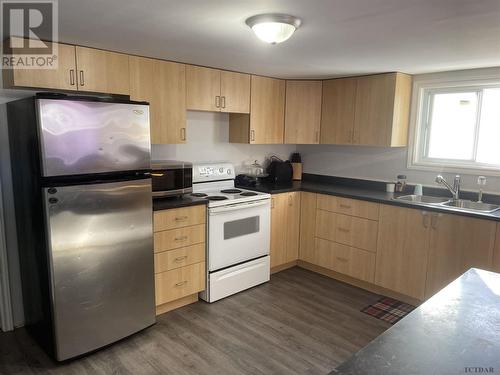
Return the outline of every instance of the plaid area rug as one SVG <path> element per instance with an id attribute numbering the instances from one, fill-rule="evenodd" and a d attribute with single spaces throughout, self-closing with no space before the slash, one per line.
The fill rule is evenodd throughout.
<path id="1" fill-rule="evenodd" d="M 391 324 L 394 324 L 404 317 L 413 310 L 416 308 L 411 305 L 402 302 L 388 297 L 383 297 L 375 303 L 368 306 L 362 309 L 361 312 L 362 312 L 387 322 Z"/>

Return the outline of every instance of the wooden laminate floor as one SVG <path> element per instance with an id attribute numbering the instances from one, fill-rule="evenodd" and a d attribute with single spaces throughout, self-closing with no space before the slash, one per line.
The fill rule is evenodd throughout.
<path id="1" fill-rule="evenodd" d="M 32 340 L 23 329 L 7 333 L 0 333 L 0 374 L 193 374 L 326 374 L 389 327 L 388 324 L 360 312 L 362 307 L 374 301 L 380 296 L 296 267 L 271 276 L 270 282 L 212 304 L 199 302 L 160 316 L 156 325 L 116 344 L 83 358 L 60 365 L 52 361 Z"/>

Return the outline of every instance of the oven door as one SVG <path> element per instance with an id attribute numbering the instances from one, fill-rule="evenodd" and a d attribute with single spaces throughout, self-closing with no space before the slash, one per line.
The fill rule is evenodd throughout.
<path id="1" fill-rule="evenodd" d="M 269 254 L 270 244 L 270 199 L 266 199 L 245 203 L 209 208 L 209 228 L 208 267 L 211 272 L 249 260 L 254 259 Z"/>

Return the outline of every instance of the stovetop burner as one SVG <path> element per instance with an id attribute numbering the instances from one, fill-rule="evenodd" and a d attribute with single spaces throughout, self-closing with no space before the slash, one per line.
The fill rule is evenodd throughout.
<path id="1" fill-rule="evenodd" d="M 239 195 L 244 196 L 253 196 L 258 195 L 258 193 L 252 192 L 243 192 Z"/>
<path id="2" fill-rule="evenodd" d="M 224 196 L 209 196 L 206 198 L 210 201 L 218 201 L 227 200 L 228 198 Z"/>
<path id="3" fill-rule="evenodd" d="M 220 191 L 222 192 L 220 193 L 231 194 L 238 194 L 242 192 L 241 190 L 237 189 L 225 189 Z"/>
<path id="4" fill-rule="evenodd" d="M 191 196 L 196 197 L 207 197 L 207 194 L 203 193 L 191 193 Z"/>

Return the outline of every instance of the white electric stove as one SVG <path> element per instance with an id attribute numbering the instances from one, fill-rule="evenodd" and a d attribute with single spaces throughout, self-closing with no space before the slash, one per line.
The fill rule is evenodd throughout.
<path id="1" fill-rule="evenodd" d="M 265 282 L 269 281 L 270 273 L 269 251 L 270 247 L 270 194 L 235 188 L 234 183 L 235 171 L 231 163 L 206 163 L 193 165 L 193 196 L 209 199 L 208 206 L 207 277 L 206 290 L 200 294 L 201 298 L 208 302 L 212 302 Z"/>

